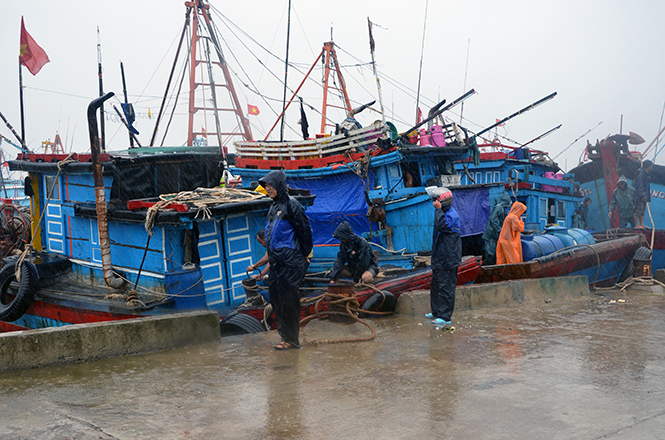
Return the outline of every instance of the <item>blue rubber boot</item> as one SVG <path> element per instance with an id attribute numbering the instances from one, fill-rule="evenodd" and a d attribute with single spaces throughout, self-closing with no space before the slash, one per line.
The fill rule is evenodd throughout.
<path id="1" fill-rule="evenodd" d="M 436 325 L 437 326 L 442 326 L 451 325 L 451 321 L 446 321 L 440 318 L 438 318 L 431 321 L 431 323 Z"/>
<path id="2" fill-rule="evenodd" d="M 424 316 L 428 319 L 433 319 L 434 317 L 432 313 L 428 313 Z"/>

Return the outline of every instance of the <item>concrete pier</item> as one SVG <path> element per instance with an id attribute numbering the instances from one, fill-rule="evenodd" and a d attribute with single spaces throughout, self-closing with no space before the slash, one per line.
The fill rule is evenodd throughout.
<path id="1" fill-rule="evenodd" d="M 125 320 L 83 324 L 52 328 L 14 332 L 0 334 L 0 372 L 19 369 L 25 369 L 72 362 L 87 361 L 123 355 L 158 351 L 203 342 L 216 342 L 221 338 L 220 334 L 218 313 L 211 311 L 198 311 L 185 313 Z"/>
<path id="2" fill-rule="evenodd" d="M 590 294 L 587 276 L 571 276 L 552 278 L 515 280 L 488 284 L 458 286 L 456 290 L 455 311 L 472 310 L 527 302 L 537 300 L 547 300 L 586 296 Z M 412 292 L 408 292 L 401 295 L 397 303 L 396 313 L 404 315 L 421 316 L 430 311 L 430 290 L 418 290 Z"/>

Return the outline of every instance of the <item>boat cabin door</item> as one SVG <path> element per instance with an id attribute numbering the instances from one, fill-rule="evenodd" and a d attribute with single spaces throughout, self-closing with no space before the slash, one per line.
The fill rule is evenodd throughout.
<path id="1" fill-rule="evenodd" d="M 556 224 L 556 217 L 557 219 L 556 212 L 557 205 L 556 203 L 556 199 L 552 198 L 548 198 L 548 206 L 547 225 Z"/>

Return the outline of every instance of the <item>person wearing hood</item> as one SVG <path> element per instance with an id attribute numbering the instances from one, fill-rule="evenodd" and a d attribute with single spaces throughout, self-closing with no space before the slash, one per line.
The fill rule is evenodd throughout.
<path id="1" fill-rule="evenodd" d="M 634 210 L 635 228 L 645 228 L 644 221 L 644 217 L 647 204 L 650 202 L 650 173 L 653 167 L 653 163 L 649 160 L 645 160 L 638 172 L 633 182 L 634 188 Z"/>
<path id="2" fill-rule="evenodd" d="M 510 211 L 505 220 L 497 243 L 497 264 L 506 264 L 521 263 L 523 259 L 521 243 L 521 232 L 524 231 L 524 222 L 519 219 L 526 211 L 527 207 L 523 204 L 519 202 L 514 202 Z"/>
<path id="3" fill-rule="evenodd" d="M 500 202 L 493 207 L 489 216 L 487 225 L 482 237 L 485 242 L 485 253 L 486 257 L 484 263 L 490 265 L 496 264 L 496 251 L 497 241 L 507 214 L 507 210 L 511 207 L 512 201 L 508 193 L 504 192 Z"/>
<path id="4" fill-rule="evenodd" d="M 572 216 L 572 228 L 586 229 L 588 222 L 588 212 L 591 201 L 590 197 L 586 197 L 578 206 Z"/>
<path id="5" fill-rule="evenodd" d="M 273 348 L 280 350 L 299 348 L 300 304 L 299 287 L 304 277 L 308 265 L 307 258 L 312 249 L 312 234 L 308 219 L 303 208 L 298 201 L 288 195 L 284 171 L 272 171 L 259 181 L 273 202 L 268 212 L 265 233 L 265 238 L 270 268 L 268 284 L 270 300 L 278 321 L 278 332 L 283 340 Z"/>
<path id="6" fill-rule="evenodd" d="M 439 195 L 433 203 L 435 214 L 431 260 L 432 275 L 430 297 L 431 313 L 426 314 L 426 318 L 434 318 L 432 323 L 438 326 L 450 326 L 455 304 L 455 294 L 457 282 L 457 274 L 461 259 L 462 250 L 460 232 L 460 220 L 456 210 L 452 207 L 453 195 L 451 191 L 447 189 Z"/>
<path id="7" fill-rule="evenodd" d="M 337 281 L 341 277 L 352 277 L 356 283 L 360 281 L 366 283 L 371 283 L 379 272 L 378 260 L 369 243 L 363 238 L 355 234 L 347 221 L 343 221 L 334 231 L 333 236 L 341 242 L 336 261 L 329 275 L 332 283 Z"/>
<path id="8" fill-rule="evenodd" d="M 617 186 L 614 190 L 610 201 L 608 217 L 612 220 L 616 208 L 619 220 L 619 228 L 626 228 L 629 224 L 635 227 L 634 210 L 633 204 L 634 196 L 634 190 L 628 184 L 626 177 L 622 175 L 618 180 Z"/>

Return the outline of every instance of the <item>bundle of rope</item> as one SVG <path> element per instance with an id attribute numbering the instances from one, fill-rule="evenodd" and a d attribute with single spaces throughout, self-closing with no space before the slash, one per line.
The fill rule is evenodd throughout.
<path id="1" fill-rule="evenodd" d="M 367 327 L 371 332 L 371 336 L 349 338 L 318 340 L 313 340 L 307 341 L 308 344 L 313 345 L 353 342 L 361 342 L 373 340 L 376 336 L 376 332 L 370 323 L 358 317 L 359 310 L 360 306 L 356 294 L 351 295 L 339 294 L 327 292 L 317 297 L 304 299 L 300 301 L 310 302 L 314 301 L 314 314 L 308 316 L 300 320 L 301 328 L 314 319 L 323 319 L 332 316 L 340 316 L 347 317 Z M 327 310 L 322 309 L 324 304 L 327 304 Z"/>
<path id="2" fill-rule="evenodd" d="M 168 205 L 174 203 L 186 204 L 196 210 L 196 219 L 200 216 L 204 219 L 211 218 L 210 208 L 222 204 L 246 202 L 267 197 L 262 194 L 250 190 L 221 187 L 215 187 L 213 188 L 201 188 L 191 191 L 185 191 L 174 194 L 161 195 L 159 201 L 149 208 L 146 215 L 145 228 L 149 235 L 152 236 L 152 231 L 158 212 L 169 209 Z"/>

